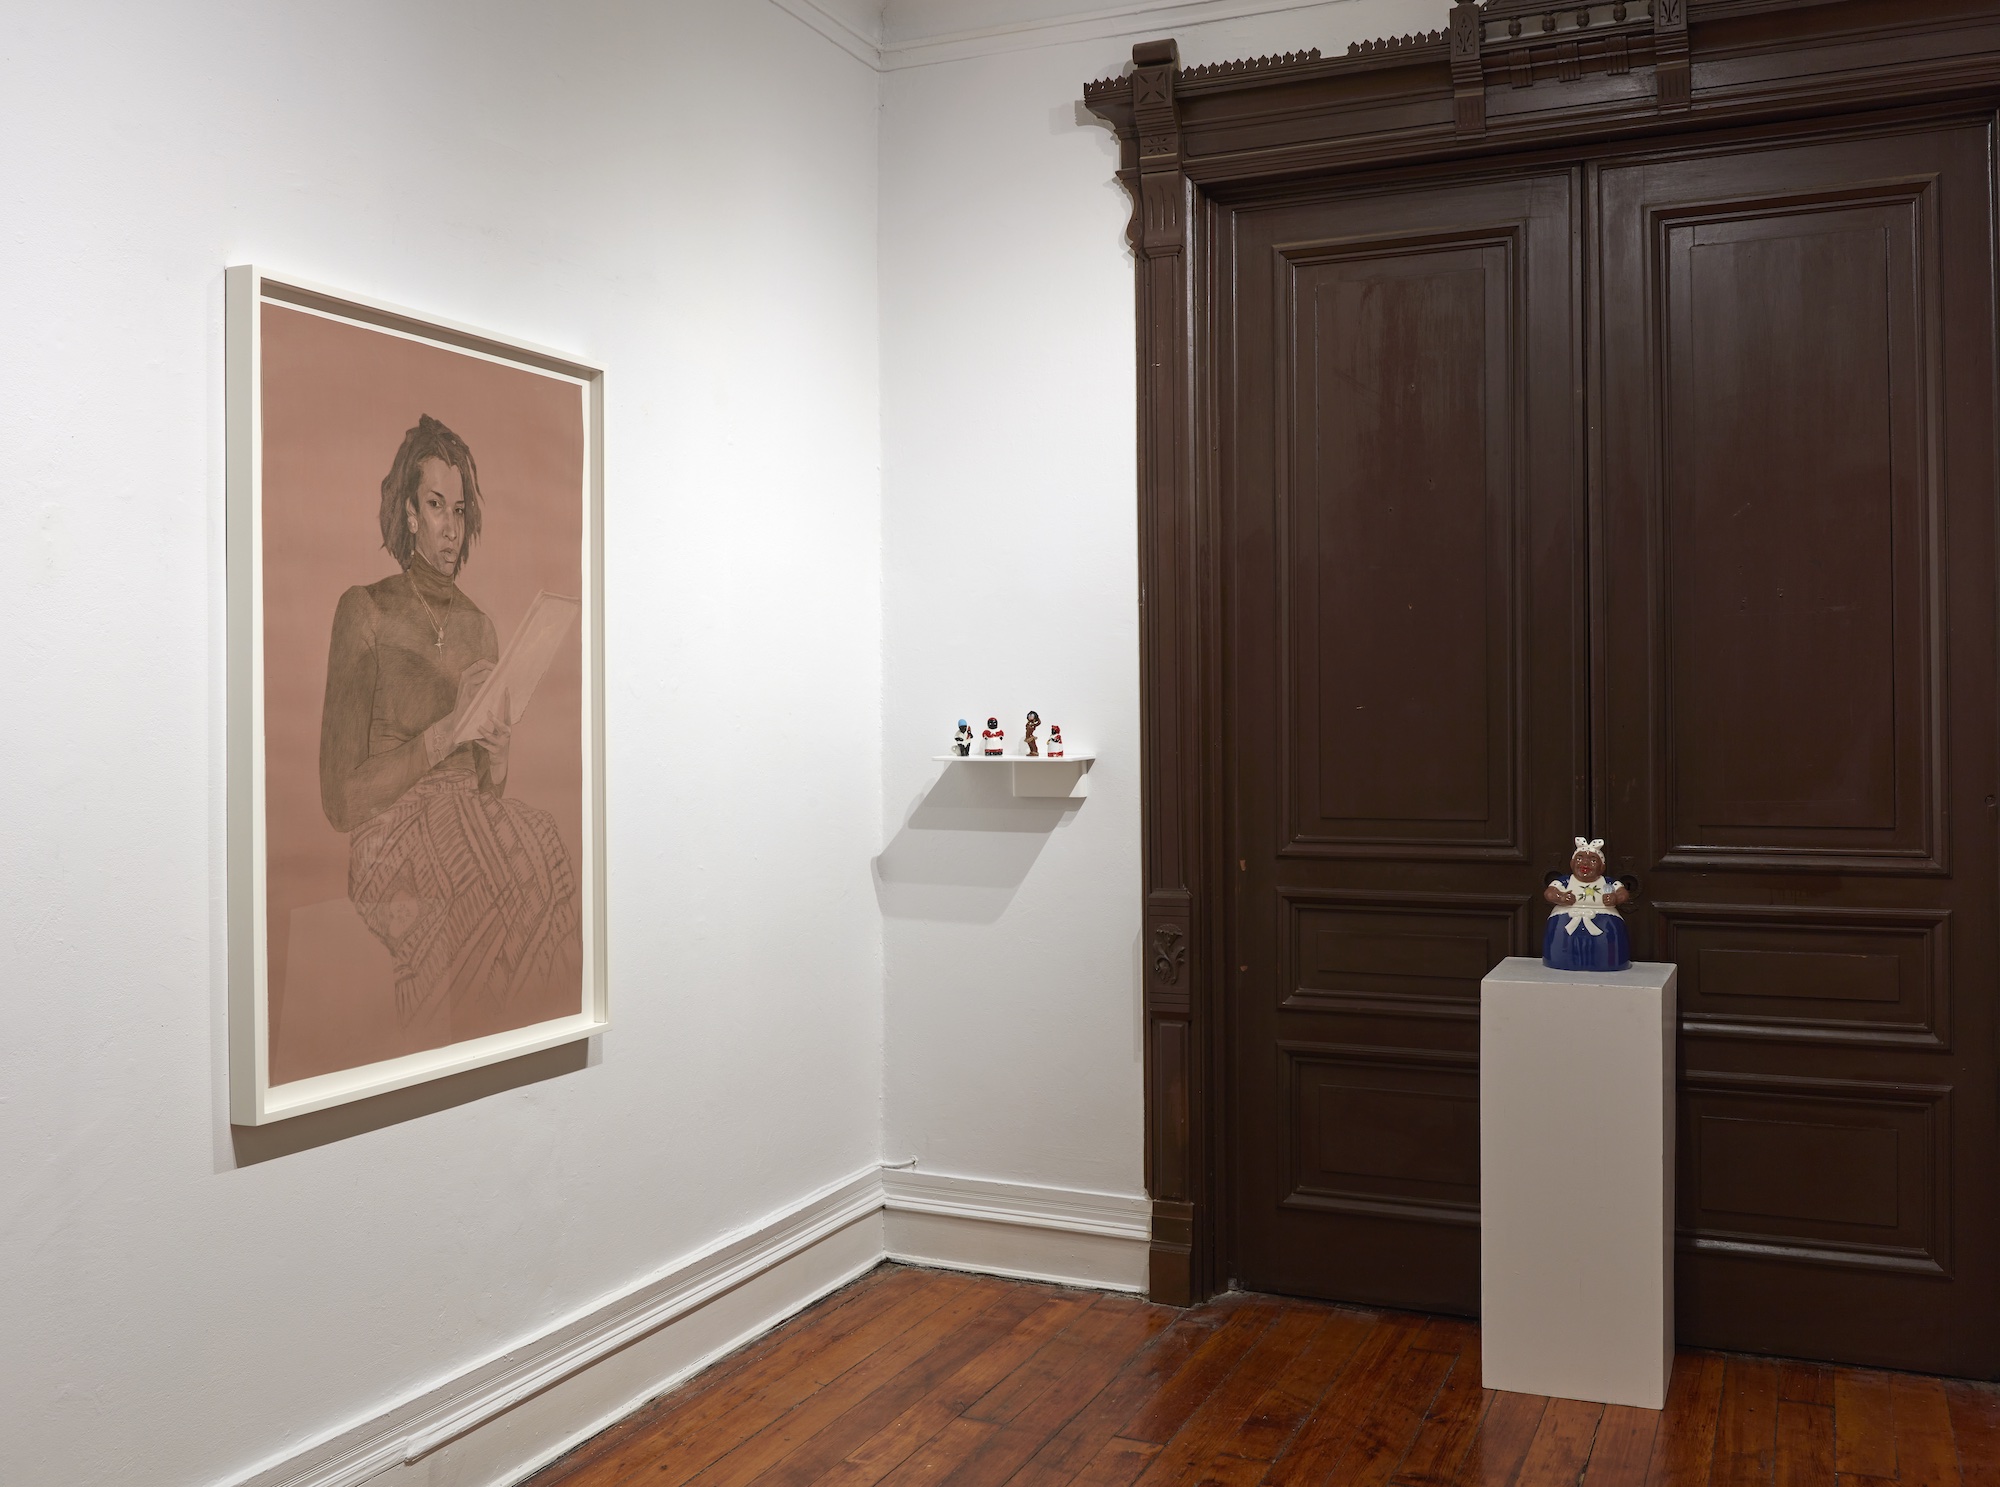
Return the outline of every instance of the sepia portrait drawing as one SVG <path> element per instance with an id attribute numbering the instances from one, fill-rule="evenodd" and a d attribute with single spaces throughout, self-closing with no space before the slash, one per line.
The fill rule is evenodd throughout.
<path id="1" fill-rule="evenodd" d="M 427 414 L 405 436 L 381 488 L 380 530 L 401 573 L 343 593 L 333 621 L 320 746 L 320 786 L 328 823 L 349 837 L 349 898 L 396 961 L 396 1014 L 410 1022 L 441 997 L 481 996 L 503 1005 L 527 986 L 555 979 L 574 986 L 578 972 L 576 893 L 572 864 L 551 813 L 506 797 L 510 724 L 504 686 L 495 705 L 483 697 L 500 657 L 494 624 L 457 585 L 482 528 L 476 463 L 462 439 Z"/>
<path id="2" fill-rule="evenodd" d="M 232 1120 L 256 1124 L 586 1035 L 606 1024 L 601 958 L 596 693 L 596 373 L 560 358 L 398 312 L 231 270 L 232 744 L 231 868 Z"/>

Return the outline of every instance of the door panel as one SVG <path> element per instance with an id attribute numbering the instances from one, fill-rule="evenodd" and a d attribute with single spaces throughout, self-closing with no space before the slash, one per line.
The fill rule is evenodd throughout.
<path id="1" fill-rule="evenodd" d="M 1288 528 L 1288 631 L 1294 656 L 1280 737 L 1295 793 L 1289 853 L 1370 857 L 1399 849 L 1479 856 L 1517 848 L 1511 807 L 1515 774 L 1511 638 L 1516 561 L 1507 539 L 1513 522 L 1510 234 L 1466 240 L 1448 236 L 1385 244 L 1284 246 L 1277 269 L 1289 342 L 1282 412 L 1291 447 L 1284 482 L 1300 499 Z"/>
<path id="2" fill-rule="evenodd" d="M 1729 202 L 1657 220 L 1654 230 L 1667 307 L 1658 327 L 1663 344 L 1667 642 L 1671 663 L 1666 784 L 1670 843 L 1678 856 L 1728 861 L 1745 854 L 1934 865 L 1937 779 L 1930 767 L 1938 648 L 1929 608 L 1938 558 L 1927 468 L 1927 420 L 1918 262 L 1928 190 L 1900 184 L 1876 200 L 1763 204 L 1748 214 Z"/>
<path id="3" fill-rule="evenodd" d="M 1477 984 L 1495 960 L 1526 948 L 1537 926 L 1529 907 L 1585 805 L 1576 261 L 1571 242 L 1572 177 L 1560 174 L 1242 210 L 1221 240 L 1233 288 L 1223 435 L 1231 601 L 1226 672 L 1235 764 L 1231 830 L 1239 872 L 1229 937 L 1239 974 L 1231 995 L 1231 1268 L 1244 1285 L 1301 1294 L 1472 1313 L 1478 1302 Z"/>
<path id="4" fill-rule="evenodd" d="M 1995 726 L 1992 323 L 1987 130 L 1968 126 L 1604 168 L 1599 180 L 1601 334 L 1596 375 L 1603 445 L 1595 531 L 1594 822 L 1620 868 L 1643 876 L 1634 951 L 1681 964 L 1680 1331 L 1684 1343 L 1988 1376 L 1998 1370 L 1995 1049 Z"/>

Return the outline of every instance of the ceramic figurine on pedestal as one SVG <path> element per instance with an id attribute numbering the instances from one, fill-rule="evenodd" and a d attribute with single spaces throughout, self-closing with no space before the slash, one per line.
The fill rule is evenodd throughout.
<path id="1" fill-rule="evenodd" d="M 1004 731 L 1000 727 L 997 717 L 989 717 L 986 727 L 982 732 L 982 751 L 985 756 L 999 756 L 1004 754 Z"/>
<path id="2" fill-rule="evenodd" d="M 1053 758 L 1064 758 L 1064 746 L 1060 726 L 1052 723 L 1049 727 L 1049 737 L 1046 750 L 1046 757 Z"/>
<path id="3" fill-rule="evenodd" d="M 1025 756 L 1030 757 L 1040 757 L 1040 751 L 1036 733 L 1042 724 L 1038 712 L 1031 710 L 1027 713 L 1024 730 Z"/>
<path id="4" fill-rule="evenodd" d="M 960 757 L 967 757 L 971 754 L 974 736 L 967 720 L 960 718 L 957 725 L 957 731 L 952 742 L 954 753 Z"/>
<path id="5" fill-rule="evenodd" d="M 1617 907 L 1633 898 L 1628 884 L 1605 878 L 1603 840 L 1578 837 L 1567 875 L 1551 872 L 1543 896 L 1553 907 L 1545 929 L 1543 965 L 1555 970 L 1613 972 L 1631 967 L 1629 934 Z"/>

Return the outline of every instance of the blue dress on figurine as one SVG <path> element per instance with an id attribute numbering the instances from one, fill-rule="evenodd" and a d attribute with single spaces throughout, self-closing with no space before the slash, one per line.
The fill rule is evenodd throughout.
<path id="1" fill-rule="evenodd" d="M 1570 971 L 1610 972 L 1626 970 L 1631 964 L 1629 933 L 1617 906 L 1632 897 L 1629 885 L 1604 877 L 1603 842 L 1577 837 L 1568 875 L 1552 874 L 1543 895 L 1553 907 L 1545 929 L 1543 963 L 1547 968 Z"/>

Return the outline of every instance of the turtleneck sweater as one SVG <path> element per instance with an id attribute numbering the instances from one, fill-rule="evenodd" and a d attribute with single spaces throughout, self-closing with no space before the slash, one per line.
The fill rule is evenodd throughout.
<path id="1" fill-rule="evenodd" d="M 322 719 L 320 761 L 322 805 L 333 828 L 346 833 L 388 808 L 433 768 L 476 775 L 482 788 L 494 789 L 482 749 L 467 743 L 432 766 L 423 732 L 454 711 L 462 674 L 474 663 L 498 659 L 497 635 L 490 620 L 449 577 L 413 553 L 408 569 L 371 585 L 351 587 L 341 597 L 334 616 Z"/>

